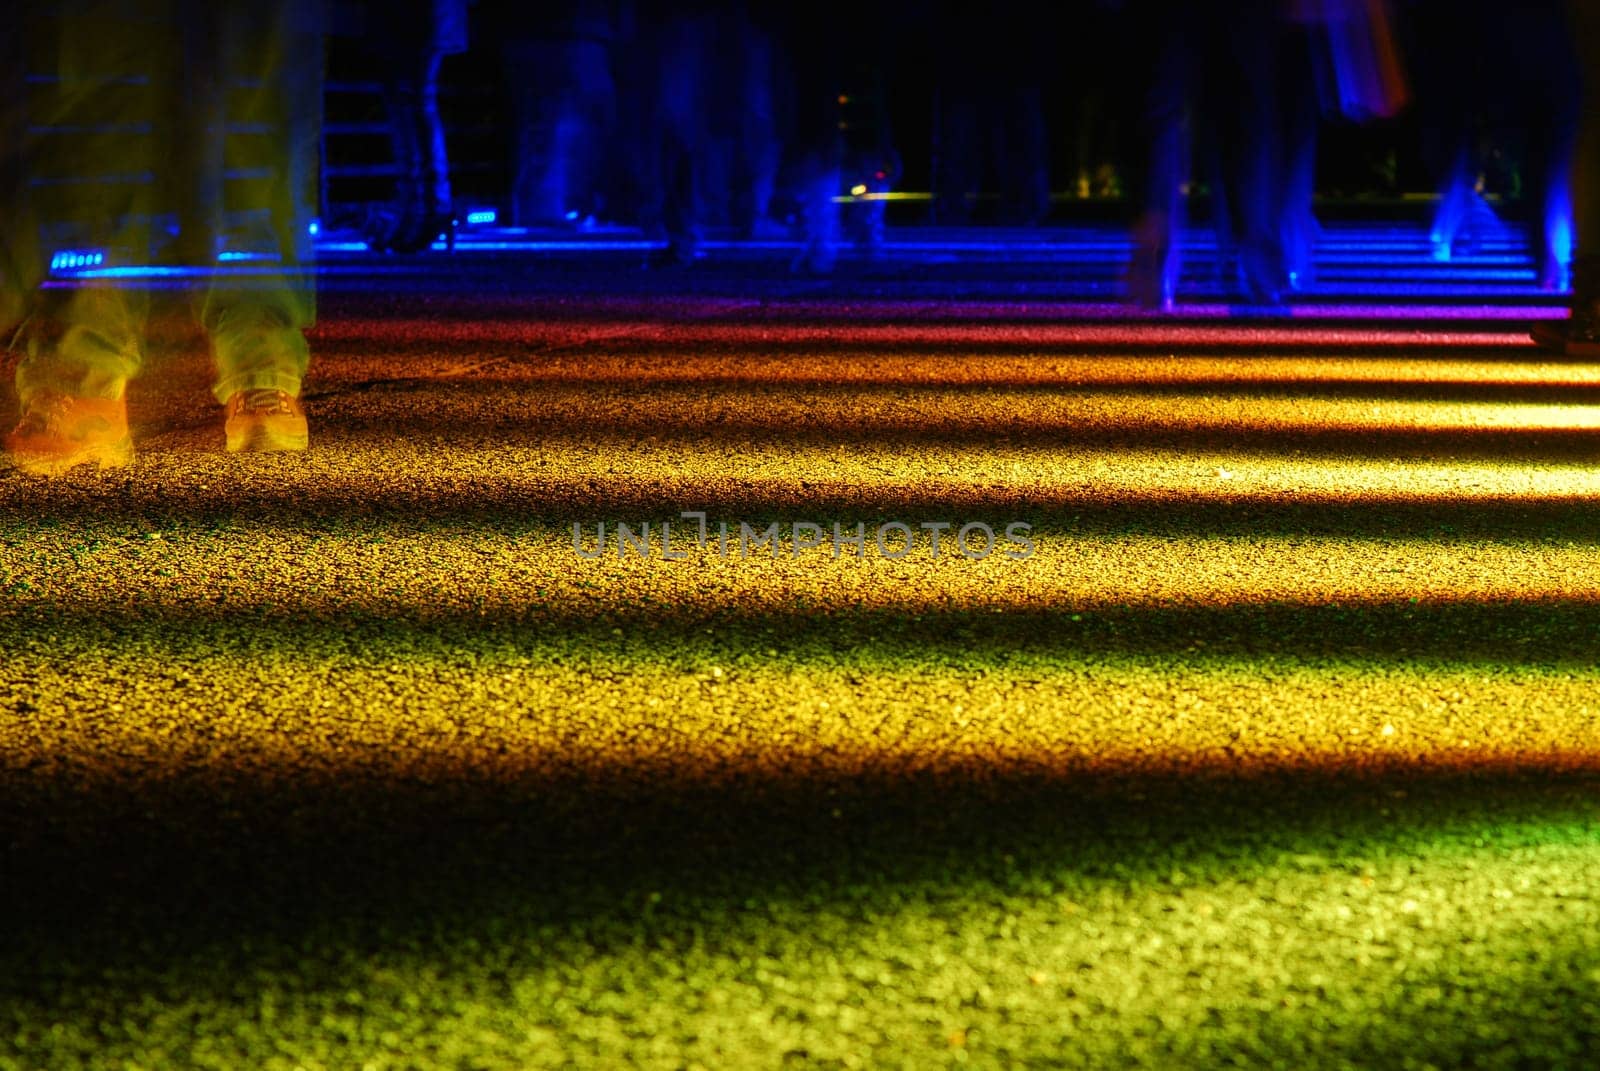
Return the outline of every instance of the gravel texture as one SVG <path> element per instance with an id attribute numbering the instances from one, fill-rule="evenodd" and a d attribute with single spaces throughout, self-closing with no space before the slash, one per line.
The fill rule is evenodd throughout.
<path id="1" fill-rule="evenodd" d="M 139 454 L 129 469 L 42 481 L 0 474 L 0 1036 L 0 1068 L 1056 1067 L 1589 1067 L 1600 1061 L 1600 556 L 1600 366 L 1547 364 L 1505 323 L 1425 331 L 1105 322 L 1092 338 L 933 301 L 895 319 L 799 293 L 765 303 L 650 293 L 631 303 L 560 295 L 548 265 L 524 288 L 473 294 L 333 292 L 314 336 L 308 454 L 226 456 L 198 340 L 165 320 L 130 402 Z M 867 531 L 864 555 L 793 546 L 795 521 Z M 654 556 L 617 553 L 616 523 L 650 524 Z M 950 543 L 968 521 L 1001 533 L 980 561 Z M 881 553 L 872 533 L 896 520 L 918 531 L 901 558 Z M 739 524 L 778 525 L 778 546 L 739 556 Z M 1005 557 L 1010 522 L 1030 525 L 1031 556 Z M 711 540 L 697 546 L 685 510 L 706 513 Z M 659 556 L 663 519 L 682 560 Z M 948 522 L 937 557 L 924 522 Z"/>

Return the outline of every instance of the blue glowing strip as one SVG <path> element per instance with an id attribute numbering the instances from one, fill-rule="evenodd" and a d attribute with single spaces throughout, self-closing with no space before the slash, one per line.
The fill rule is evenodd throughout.
<path id="1" fill-rule="evenodd" d="M 1337 253 L 1353 255 L 1403 255 L 1432 257 L 1433 251 L 1430 243 L 1337 243 L 1324 241 L 1316 244 L 1318 253 Z M 1486 254 L 1511 254 L 1528 249 L 1525 241 L 1492 243 L 1476 243 L 1472 252 L 1464 251 L 1457 255 L 1466 256 Z"/>
<path id="2" fill-rule="evenodd" d="M 1341 270 L 1325 270 L 1319 274 L 1318 283 L 1327 283 L 1414 279 L 1420 281 L 1423 274 L 1430 281 L 1494 282 L 1499 281 L 1533 283 L 1536 277 L 1531 268 L 1506 269 L 1461 267 L 1451 263 L 1434 266 L 1423 272 L 1414 269 L 1367 266 L 1356 268 L 1345 267 Z"/>
<path id="3" fill-rule="evenodd" d="M 1383 319 L 1406 320 L 1499 320 L 1519 322 L 1565 318 L 1568 314 L 1564 307 L 1511 304 L 1492 306 L 1345 304 L 1293 305 L 1291 315 L 1296 319 Z"/>
<path id="4" fill-rule="evenodd" d="M 65 272 L 96 267 L 104 263 L 106 253 L 102 250 L 68 250 L 56 251 L 51 257 L 49 270 L 53 273 Z"/>
<path id="5" fill-rule="evenodd" d="M 1367 252 L 1330 252 L 1318 248 L 1315 257 L 1316 263 L 1337 265 L 1382 264 L 1398 266 L 1403 264 L 1469 266 L 1528 266 L 1530 262 L 1528 255 L 1457 255 L 1446 261 L 1437 261 L 1429 254 L 1418 252 L 1407 255 L 1374 256 Z"/>
<path id="6" fill-rule="evenodd" d="M 1457 320 L 1474 321 L 1508 321 L 1517 324 L 1538 320 L 1555 320 L 1567 317 L 1566 309 L 1534 306 L 1389 305 L 1374 303 L 1292 305 L 1273 309 L 1264 318 L 1284 318 L 1307 322 L 1324 320 L 1441 321 Z M 1115 317 L 1148 320 L 1237 319 L 1239 306 L 1213 301 L 1187 303 L 1179 300 L 1174 314 L 1149 311 L 1132 312 L 1126 309 Z M 1512 328 L 1510 341 L 1521 343 L 1521 332 Z"/>
<path id="7" fill-rule="evenodd" d="M 663 249 L 668 245 L 665 241 L 609 239 L 533 239 L 487 240 L 460 236 L 455 243 L 456 250 L 525 251 L 634 251 Z M 886 242 L 882 248 L 885 253 L 901 252 L 990 253 L 1014 255 L 1023 252 L 1055 254 L 1051 259 L 1059 259 L 1062 254 L 1090 253 L 1081 247 L 1062 244 L 1023 246 L 1009 242 L 921 243 Z M 795 251 L 804 245 L 799 241 L 706 241 L 700 248 L 709 251 Z M 1125 260 L 1130 250 L 1125 245 L 1120 248 L 1107 246 L 1100 257 L 1067 258 L 1095 262 L 1114 263 L 1119 257 Z M 363 251 L 366 247 L 361 243 L 318 243 L 318 250 L 345 251 Z M 440 252 L 448 248 L 445 242 L 434 242 L 430 248 Z M 852 248 L 846 244 L 841 251 L 848 254 Z"/>
<path id="8" fill-rule="evenodd" d="M 497 221 L 497 211 L 490 209 L 468 211 L 464 220 L 468 225 L 485 224 L 491 224 Z"/>
<path id="9" fill-rule="evenodd" d="M 27 183 L 30 188 L 101 184 L 147 184 L 154 181 L 154 172 L 145 171 L 99 175 L 69 176 L 50 178 L 30 178 Z"/>
<path id="10" fill-rule="evenodd" d="M 484 241 L 462 238 L 458 238 L 455 247 L 457 251 L 519 251 L 542 252 L 577 251 L 645 251 L 665 249 L 667 242 L 641 240 L 627 241 L 605 240 L 543 241 L 537 240 L 515 241 Z M 434 242 L 430 248 L 436 251 L 445 251 L 448 247 L 444 242 Z M 319 245 L 319 249 L 328 247 Z"/>
<path id="11" fill-rule="evenodd" d="M 137 87 L 150 85 L 149 76 L 139 75 L 112 75 L 102 74 L 97 77 L 84 73 L 78 76 L 87 84 L 93 76 L 93 84 L 98 85 L 133 86 Z M 30 85 L 56 85 L 62 81 L 61 77 L 45 74 L 31 73 L 24 76 L 24 83 Z"/>
<path id="12" fill-rule="evenodd" d="M 29 124 L 26 129 L 27 133 L 34 136 L 104 134 L 148 135 L 153 128 L 153 124 L 146 122 L 131 122 L 119 123 L 112 122 L 95 124 Z"/>
<path id="13" fill-rule="evenodd" d="M 299 274 L 304 268 L 285 269 L 277 266 L 263 266 L 257 267 L 242 265 L 224 269 L 201 267 L 145 265 L 120 266 L 71 270 L 61 273 L 65 280 L 151 279 L 223 277 L 233 278 L 250 277 L 277 277 Z"/>
<path id="14" fill-rule="evenodd" d="M 1533 299 L 1546 296 L 1553 303 L 1559 301 L 1561 296 L 1540 290 L 1531 283 L 1518 286 L 1509 284 L 1493 285 L 1465 283 L 1395 283 L 1373 282 L 1352 286 L 1319 285 L 1311 291 L 1320 297 L 1338 297 L 1359 300 L 1366 297 L 1462 298 L 1510 298 Z"/>
<path id="15" fill-rule="evenodd" d="M 1087 261 L 1131 255 L 1131 241 L 1108 230 L 1053 232 L 1045 236 L 1029 232 L 1006 233 L 985 239 L 936 236 L 910 229 L 884 243 L 884 252 L 996 253 L 1011 256 L 1028 253 L 1073 256 Z M 463 236 L 456 248 L 489 250 L 578 251 L 659 249 L 661 244 L 630 237 L 532 237 L 525 228 L 497 228 L 490 234 Z M 1324 263 L 1371 262 L 1396 267 L 1414 262 L 1419 268 L 1436 264 L 1426 237 L 1419 234 L 1410 240 L 1381 242 L 1323 241 L 1317 247 L 1317 260 Z M 1526 264 L 1524 242 L 1492 243 L 1478 242 L 1473 253 L 1459 256 L 1446 263 L 1458 266 Z M 792 250 L 799 247 L 796 241 L 739 242 L 719 241 L 706 243 L 709 250 Z M 1200 233 L 1181 242 L 1185 257 L 1213 256 L 1218 248 L 1213 236 Z M 320 243 L 320 249 L 338 252 L 362 252 L 365 244 L 345 241 Z"/>
<path id="16" fill-rule="evenodd" d="M 84 279 L 164 278 L 169 277 L 197 277 L 211 274 L 213 269 L 201 268 L 148 266 L 117 266 L 119 267 L 93 268 L 69 272 L 70 277 Z"/>

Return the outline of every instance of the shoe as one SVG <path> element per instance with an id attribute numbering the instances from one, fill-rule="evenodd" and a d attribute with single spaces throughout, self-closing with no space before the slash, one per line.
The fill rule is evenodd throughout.
<path id="1" fill-rule="evenodd" d="M 844 229 L 841 205 L 833 199 L 842 182 L 838 170 L 825 168 L 801 185 L 802 227 L 802 246 L 791 262 L 790 269 L 795 274 L 825 278 L 835 270 Z"/>
<path id="2" fill-rule="evenodd" d="M 1547 253 L 1540 258 L 1538 281 L 1540 289 L 1552 293 L 1563 293 L 1570 289 L 1571 283 L 1570 265 L 1553 254 Z"/>
<path id="3" fill-rule="evenodd" d="M 1241 247 L 1238 264 L 1238 288 L 1248 306 L 1266 309 L 1274 309 L 1283 306 L 1288 277 L 1282 250 L 1269 241 L 1247 240 Z"/>
<path id="4" fill-rule="evenodd" d="M 699 246 L 698 240 L 690 237 L 676 237 L 669 240 L 666 248 L 654 252 L 648 260 L 649 267 L 659 269 L 679 269 L 692 267 L 704 255 Z"/>
<path id="5" fill-rule="evenodd" d="M 240 390 L 234 393 L 225 405 L 225 425 L 226 447 L 229 452 L 258 452 L 303 451 L 308 447 L 308 424 L 304 410 L 296 398 L 281 390 L 270 388 Z"/>
<path id="6" fill-rule="evenodd" d="M 1126 280 L 1127 292 L 1132 302 L 1140 308 L 1165 312 L 1172 312 L 1175 306 L 1176 262 L 1169 246 L 1137 244 L 1134 249 Z"/>
<path id="7" fill-rule="evenodd" d="M 1589 359 L 1600 358 L 1600 325 L 1590 318 L 1575 316 L 1569 319 L 1537 322 L 1529 331 L 1530 338 L 1543 349 L 1563 356 Z"/>
<path id="8" fill-rule="evenodd" d="M 1175 305 L 1175 293 L 1179 278 L 1180 258 L 1173 225 L 1167 215 L 1148 212 L 1134 225 L 1132 236 L 1133 249 L 1125 280 L 1127 294 L 1132 303 L 1143 309 L 1171 312 Z"/>
<path id="9" fill-rule="evenodd" d="M 13 465 L 26 474 L 50 477 L 58 476 L 79 465 L 94 462 L 102 469 L 124 467 L 132 460 L 133 450 L 127 422 L 125 399 L 84 398 L 47 391 L 33 398 L 15 428 L 5 437 L 4 447 Z"/>
<path id="10" fill-rule="evenodd" d="M 1591 359 L 1600 357 L 1600 258 L 1582 257 L 1571 263 L 1571 283 L 1573 294 L 1569 319 L 1537 322 L 1530 330 L 1530 337 L 1544 349 L 1564 356 Z"/>
<path id="11" fill-rule="evenodd" d="M 399 203 L 386 205 L 370 212 L 363 229 L 370 249 L 375 252 L 410 254 L 431 250 L 435 242 L 443 241 L 448 251 L 454 252 L 458 221 L 448 205 L 440 203 L 429 204 L 430 200 L 423 192 L 414 192 L 401 198 Z"/>
<path id="12" fill-rule="evenodd" d="M 793 274 L 816 277 L 825 277 L 831 275 L 836 267 L 838 259 L 837 243 L 813 237 L 807 240 L 791 262 L 790 269 Z"/>

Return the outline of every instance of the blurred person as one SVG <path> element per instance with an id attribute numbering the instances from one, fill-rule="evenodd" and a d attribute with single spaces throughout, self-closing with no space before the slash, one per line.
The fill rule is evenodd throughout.
<path id="1" fill-rule="evenodd" d="M 593 223 L 606 209 L 604 167 L 617 122 L 617 86 L 613 70 L 622 10 L 616 0 L 576 0 L 566 5 L 533 5 L 505 2 L 479 3 L 476 12 L 478 30 L 486 41 L 497 41 L 512 102 L 513 137 L 511 198 L 512 222 L 519 226 Z"/>
<path id="2" fill-rule="evenodd" d="M 843 237 L 862 253 L 874 258 L 882 252 L 886 214 L 884 195 L 892 191 L 901 174 L 901 160 L 894 144 L 881 71 L 854 64 L 838 95 L 839 117 L 836 125 L 841 135 L 840 185 L 847 198 L 841 209 Z"/>
<path id="3" fill-rule="evenodd" d="M 1282 6 L 1277 0 L 1242 0 L 1238 4 L 1191 3 L 1180 0 L 1132 0 L 1126 7 L 1136 26 L 1150 26 L 1156 37 L 1145 100 L 1146 139 L 1149 149 L 1144 174 L 1143 211 L 1133 230 L 1135 247 L 1129 275 L 1130 296 L 1148 308 L 1172 307 L 1181 260 L 1179 238 L 1184 222 L 1184 189 L 1189 173 L 1191 137 L 1197 133 L 1207 137 L 1216 175 L 1214 205 L 1219 247 L 1236 249 L 1237 281 L 1248 302 L 1264 305 L 1279 304 L 1288 279 L 1280 228 L 1284 193 L 1282 121 L 1278 92 Z"/>
<path id="4" fill-rule="evenodd" d="M 370 0 L 363 8 L 364 23 L 359 36 L 365 48 L 381 60 L 381 81 L 397 175 L 394 202 L 367 222 L 367 237 L 374 249 L 398 252 L 414 252 L 428 248 L 441 237 L 452 245 L 456 228 L 444 126 L 438 110 L 438 78 L 443 57 L 466 51 L 468 40 L 467 0 Z"/>
<path id="5" fill-rule="evenodd" d="M 307 419 L 298 399 L 309 356 L 303 331 L 312 321 L 314 302 L 305 209 L 313 204 L 321 97 L 321 8 L 309 0 L 218 7 L 195 0 L 132 0 L 123 3 L 67 2 L 28 12 L 4 46 L 8 79 L 0 157 L 0 183 L 5 223 L 0 229 L 0 279 L 6 313 L 21 320 L 11 344 L 21 354 L 14 374 L 22 418 L 3 440 L 10 462 L 25 473 L 54 477 L 80 465 L 123 466 L 132 458 L 124 389 L 141 365 L 149 295 L 113 277 L 45 287 L 53 250 L 67 233 L 76 247 L 99 249 L 101 259 L 187 264 L 205 274 L 193 300 L 215 362 L 214 396 L 223 407 L 224 442 L 229 451 L 304 450 L 308 442 Z M 213 271 L 226 242 L 251 238 L 228 231 L 224 209 L 258 227 L 281 269 L 236 279 Z M 175 217 L 170 229 L 152 223 Z"/>
<path id="6" fill-rule="evenodd" d="M 722 215 L 738 236 L 749 239 L 775 238 L 787 232 L 771 215 L 783 152 L 778 79 L 778 48 L 776 21 L 760 4 L 739 4 L 726 17 L 718 50 L 720 61 L 713 73 L 713 95 L 717 103 L 713 113 L 712 134 L 714 150 L 713 178 L 723 206 Z"/>
<path id="7" fill-rule="evenodd" d="M 1539 323 L 1531 333 L 1537 343 L 1558 354 L 1591 359 L 1600 358 L 1600 7 L 1586 0 L 1571 0 L 1567 5 L 1568 23 L 1581 74 L 1581 105 L 1569 180 L 1572 193 L 1574 244 L 1571 276 L 1572 292 L 1569 317 L 1565 320 Z"/>
<path id="8" fill-rule="evenodd" d="M 1450 260 L 1459 244 L 1474 240 L 1474 217 L 1494 217 L 1477 188 L 1483 146 L 1514 130 L 1520 135 L 1522 194 L 1530 207 L 1530 236 L 1539 285 L 1550 290 L 1567 288 L 1571 254 L 1571 209 L 1570 174 L 1577 133 L 1581 90 L 1578 62 L 1562 0 L 1528 0 L 1513 7 L 1488 0 L 1420 0 L 1412 5 L 1413 57 L 1427 157 L 1438 181 L 1439 201 L 1429 229 L 1434 259 Z"/>
<path id="9" fill-rule="evenodd" d="M 797 272 L 827 274 L 846 235 L 868 250 L 882 239 L 882 201 L 868 198 L 842 205 L 849 193 L 883 193 L 898 175 L 898 160 L 886 146 L 887 121 L 880 88 L 867 76 L 852 79 L 847 69 L 851 55 L 868 67 L 882 36 L 873 11 L 859 13 L 844 31 L 829 13 L 813 9 L 773 9 L 736 0 L 655 1 L 636 4 L 621 33 L 617 68 L 624 166 L 636 219 L 648 237 L 667 243 L 653 264 L 684 267 L 698 259 L 708 226 L 725 225 L 747 238 L 770 238 L 791 233 L 773 213 L 780 194 L 795 206 L 802 244 L 790 267 Z"/>
<path id="10" fill-rule="evenodd" d="M 1315 248 L 1322 232 L 1313 208 L 1320 123 L 1327 106 L 1318 93 L 1317 74 L 1327 33 L 1326 14 L 1318 0 L 1290 0 L 1282 38 L 1283 58 L 1279 72 L 1283 144 L 1282 199 L 1279 222 L 1283 260 L 1283 282 L 1287 291 L 1306 291 L 1315 280 Z M 1397 107 L 1399 102 L 1387 102 L 1385 108 Z"/>
<path id="11" fill-rule="evenodd" d="M 1394 114 L 1407 99 L 1394 44 L 1385 0 L 1242 0 L 1238 3 L 1134 0 L 1128 6 L 1137 24 L 1158 27 L 1159 38 L 1145 101 L 1149 157 L 1145 173 L 1144 210 L 1134 229 L 1135 248 L 1129 274 L 1130 297 L 1149 308 L 1171 308 L 1179 270 L 1178 237 L 1183 220 L 1183 194 L 1191 134 L 1205 148 L 1212 175 L 1212 213 L 1221 262 L 1231 258 L 1237 289 L 1251 305 L 1274 306 L 1312 282 L 1314 248 L 1319 229 L 1312 207 L 1320 114 L 1332 113 L 1359 120 Z"/>
<path id="12" fill-rule="evenodd" d="M 790 267 L 797 272 L 823 276 L 834 271 L 843 234 L 843 215 L 839 197 L 843 194 L 845 143 L 840 130 L 844 65 L 836 28 L 814 14 L 796 14 L 786 23 L 784 37 L 790 63 L 788 89 L 792 105 L 786 132 L 789 180 L 799 205 L 803 229 L 802 245 Z"/>
<path id="13" fill-rule="evenodd" d="M 720 30 L 727 16 L 727 4 L 711 0 L 681 4 L 663 0 L 643 0 L 635 6 L 620 65 L 626 72 L 627 120 L 624 137 L 636 219 L 648 238 L 666 241 L 666 249 L 652 260 L 662 266 L 688 266 L 700 256 L 706 228 L 714 109 L 729 104 L 715 100 L 715 73 Z"/>
<path id="14" fill-rule="evenodd" d="M 635 220 L 651 240 L 665 240 L 666 248 L 651 260 L 658 266 L 687 266 L 698 260 L 709 227 L 730 226 L 743 237 L 770 238 L 783 232 L 771 215 L 783 150 L 778 33 L 784 16 L 741 0 L 650 0 L 635 4 L 620 36 L 618 70 L 622 167 Z"/>
<path id="15" fill-rule="evenodd" d="M 900 178 L 901 166 L 890 120 L 889 91 L 897 61 L 893 46 L 905 22 L 917 13 L 889 3 L 854 11 L 844 27 L 817 8 L 791 10 L 776 34 L 782 45 L 782 95 L 787 104 L 784 112 L 785 186 L 799 206 L 802 246 L 790 267 L 801 274 L 826 275 L 835 268 L 841 246 L 847 241 L 869 257 L 878 254 L 884 241 L 886 195 Z"/>

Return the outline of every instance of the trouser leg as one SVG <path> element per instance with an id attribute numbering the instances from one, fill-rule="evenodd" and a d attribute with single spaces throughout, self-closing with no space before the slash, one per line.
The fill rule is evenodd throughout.
<path id="1" fill-rule="evenodd" d="M 148 256 L 154 162 L 147 133 L 155 102 L 145 72 L 162 54 L 161 22 L 153 12 L 86 3 L 62 6 L 48 15 L 31 14 L 12 29 L 8 76 L 16 83 L 5 101 L 4 195 L 7 226 L 0 228 L 0 257 L 5 319 L 26 321 L 17 338 L 24 351 L 16 371 L 16 385 L 24 410 L 42 392 L 117 399 L 139 367 L 147 301 L 143 293 L 104 280 L 44 287 L 53 253 L 62 248 L 109 250 L 141 260 Z"/>
<path id="2" fill-rule="evenodd" d="M 248 133 L 229 152 L 265 177 L 230 183 L 233 206 L 245 218 L 265 221 L 280 258 L 281 270 L 266 275 L 233 278 L 217 275 L 203 295 L 199 316 L 210 338 L 217 371 L 213 391 L 219 403 L 241 390 L 272 388 L 297 396 L 310 359 L 303 331 L 313 323 L 315 306 L 314 277 L 306 231 L 307 207 L 314 205 L 321 108 L 322 40 L 315 0 L 285 0 L 244 13 L 230 8 L 221 57 L 231 83 L 229 113 Z"/>
<path id="3" fill-rule="evenodd" d="M 1575 242 L 1573 275 L 1574 309 L 1600 321 L 1600 8 L 1586 0 L 1569 0 L 1568 7 L 1583 81 L 1582 102 L 1570 173 Z"/>

